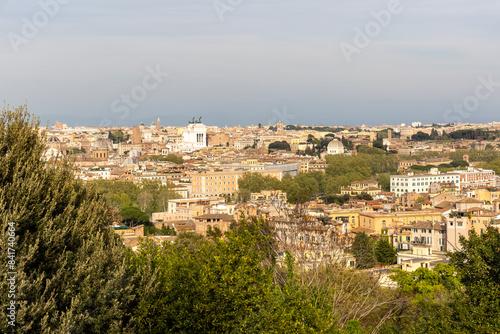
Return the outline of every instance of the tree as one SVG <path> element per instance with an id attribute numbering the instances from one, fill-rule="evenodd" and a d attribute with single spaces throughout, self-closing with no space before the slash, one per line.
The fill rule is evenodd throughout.
<path id="1" fill-rule="evenodd" d="M 374 148 L 378 148 L 384 150 L 384 151 L 386 150 L 386 146 L 383 145 L 383 141 L 379 140 L 377 140 L 373 142 L 373 146 Z"/>
<path id="2" fill-rule="evenodd" d="M 265 176 L 260 173 L 254 172 L 245 172 L 242 177 L 238 179 L 238 184 L 240 191 L 244 190 L 248 190 L 249 193 L 253 193 L 258 192 L 265 190 L 279 189 L 279 180 L 266 174 Z"/>
<path id="3" fill-rule="evenodd" d="M 357 195 L 356 194 L 356 198 L 361 200 L 372 201 L 373 199 L 373 197 L 369 194 L 366 192 L 362 192 Z"/>
<path id="4" fill-rule="evenodd" d="M 134 315 L 138 323 L 138 332 L 159 333 L 222 333 L 245 332 L 325 332 L 333 327 L 327 312 L 322 311 L 315 306 L 312 298 L 308 296 L 292 281 L 280 288 L 274 284 L 274 243 L 270 226 L 262 221 L 241 221 L 235 229 L 228 232 L 223 239 L 193 241 L 195 246 L 189 249 L 176 244 L 165 244 L 161 247 L 152 243 L 142 243 L 138 252 L 131 255 L 131 265 L 143 279 L 136 291 L 142 297 Z M 179 236 L 180 240 L 186 241 L 186 237 Z"/>
<path id="5" fill-rule="evenodd" d="M 379 182 L 380 186 L 383 191 L 390 191 L 390 174 L 386 173 L 382 173 L 377 175 L 377 181 Z"/>
<path id="6" fill-rule="evenodd" d="M 396 328 L 405 332 L 416 333 L 469 333 L 458 326 L 456 315 L 454 315 L 454 304 L 462 302 L 462 294 L 463 286 L 460 282 L 460 276 L 452 265 L 439 263 L 432 269 L 421 267 L 412 272 L 404 271 L 400 269 L 394 269 L 390 278 L 399 284 L 399 290 L 404 294 L 412 298 L 412 302 L 405 311 L 406 314 L 401 316 L 400 320 L 396 321 Z"/>
<path id="7" fill-rule="evenodd" d="M 174 154 L 169 154 L 165 156 L 161 155 L 157 155 L 141 157 L 140 159 L 143 160 L 162 161 L 165 161 L 172 162 L 179 165 L 184 163 L 183 158 Z"/>
<path id="8" fill-rule="evenodd" d="M 136 207 L 125 207 L 119 212 L 122 217 L 124 223 L 132 225 L 137 225 L 144 224 L 149 222 L 149 216 L 138 208 Z"/>
<path id="9" fill-rule="evenodd" d="M 420 131 L 419 130 L 416 134 L 412 135 L 411 139 L 414 141 L 421 141 L 430 140 L 431 138 L 432 137 L 428 134 L 424 132 Z"/>
<path id="10" fill-rule="evenodd" d="M 371 240 L 365 232 L 361 232 L 356 235 L 352 244 L 351 252 L 354 256 L 356 260 L 356 266 L 361 269 L 365 269 L 372 268 L 376 264 L 376 260 L 373 248 L 373 240 Z"/>
<path id="11" fill-rule="evenodd" d="M 145 211 L 149 208 L 153 199 L 153 195 L 149 192 L 147 191 L 143 191 L 138 195 L 137 199 L 139 204 L 140 210 Z"/>
<path id="12" fill-rule="evenodd" d="M 391 265 L 396 263 L 397 261 L 397 252 L 396 248 L 392 246 L 389 242 L 388 238 L 387 238 L 382 237 L 377 243 L 375 250 L 375 255 L 378 262 L 387 265 Z"/>
<path id="13" fill-rule="evenodd" d="M 0 290 L 5 292 L 0 298 L 1 310 L 0 333 L 50 333 L 54 332 L 77 333 L 95 333 L 132 331 L 131 311 L 134 306 L 134 277 L 126 263 L 126 251 L 121 240 L 108 225 L 106 201 L 92 188 L 75 179 L 68 161 L 59 160 L 47 165 L 42 157 L 46 146 L 46 136 L 39 126 L 39 121 L 30 117 L 25 106 L 14 109 L 4 106 L 0 120 L 0 215 L 1 219 L 0 240 L 0 251 L 7 256 L 9 248 L 15 249 L 15 263 L 11 269 L 4 265 L 0 266 Z M 6 312 L 11 300 L 15 301 L 16 310 L 15 327 L 9 326 Z M 6 292 L 10 289 L 7 271 L 15 271 L 15 297 L 9 299 Z M 9 236 L 13 242 L 7 243 Z"/>
<path id="14" fill-rule="evenodd" d="M 461 250 L 449 254 L 450 258 L 450 262 L 456 269 L 458 274 L 461 278 L 461 282 L 465 287 L 464 304 L 456 304 L 456 311 L 461 317 L 461 327 L 472 332 L 494 332 L 500 327 L 500 232 L 496 227 L 489 227 L 483 234 L 479 235 L 472 231 L 467 241 L 462 235 L 460 238 Z M 470 318 L 470 314 L 475 315 Z"/>
<path id="15" fill-rule="evenodd" d="M 213 227 L 209 225 L 206 232 L 207 238 L 214 240 L 215 239 L 222 237 L 222 233 L 219 227 L 215 226 L 212 228 Z"/>
<path id="16" fill-rule="evenodd" d="M 366 146 L 367 145 L 358 145 L 357 148 L 358 152 L 363 154 L 378 155 L 383 155 L 386 153 L 384 149 L 382 148 Z"/>
<path id="17" fill-rule="evenodd" d="M 285 141 L 277 141 L 270 144 L 269 143 L 268 149 L 271 150 L 283 150 L 290 151 L 291 149 L 290 144 Z"/>

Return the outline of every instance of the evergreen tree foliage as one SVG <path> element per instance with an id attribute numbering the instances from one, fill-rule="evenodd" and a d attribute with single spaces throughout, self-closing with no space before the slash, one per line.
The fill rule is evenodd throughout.
<path id="1" fill-rule="evenodd" d="M 396 248 L 392 246 L 389 242 L 388 238 L 381 238 L 377 243 L 375 250 L 375 253 L 377 261 L 386 265 L 391 265 L 396 263 L 397 261 L 397 252 Z"/>
<path id="2" fill-rule="evenodd" d="M 365 269 L 372 268 L 376 263 L 376 258 L 374 252 L 373 246 L 373 242 L 365 232 L 361 232 L 356 235 L 353 242 L 351 251 L 354 256 L 356 260 L 356 266 L 361 269 Z"/>
<path id="3" fill-rule="evenodd" d="M 95 191 L 84 186 L 81 181 L 76 181 L 67 163 L 63 161 L 47 164 L 42 158 L 45 148 L 45 136 L 39 126 L 39 121 L 31 118 L 25 106 L 14 109 L 4 105 L 0 119 L 0 219 L 2 227 L 0 231 L 0 251 L 4 260 L 9 248 L 15 249 L 15 270 L 11 270 L 5 265 L 0 265 L 0 291 L 8 291 L 7 271 L 15 271 L 15 299 L 16 311 L 15 328 L 7 324 L 6 310 L 10 300 L 7 293 L 0 294 L 0 332 L 35 333 L 98 333 L 127 331 L 131 325 L 131 306 L 134 301 L 132 277 L 126 264 L 126 253 L 121 241 L 108 226 L 105 201 Z M 14 226 L 15 242 L 14 246 L 7 244 L 9 223 Z"/>
<path id="4" fill-rule="evenodd" d="M 148 223 L 149 221 L 149 217 L 147 214 L 136 207 L 132 207 L 128 206 L 130 207 L 124 207 L 120 212 L 124 224 L 129 225 L 135 226 Z"/>

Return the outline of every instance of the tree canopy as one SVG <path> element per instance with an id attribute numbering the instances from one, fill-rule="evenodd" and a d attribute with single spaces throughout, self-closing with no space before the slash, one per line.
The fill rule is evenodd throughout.
<path id="1" fill-rule="evenodd" d="M 57 161 L 48 166 L 42 157 L 45 147 L 45 134 L 40 135 L 39 121 L 32 118 L 25 107 L 14 108 L 4 107 L 0 119 L 0 192 L 1 240 L 8 240 L 8 233 L 13 233 L 15 240 L 11 245 L 0 241 L 0 252 L 8 255 L 8 247 L 15 249 L 15 270 L 15 282 L 16 327 L 9 327 L 5 313 L 9 300 L 4 292 L 0 297 L 1 310 L 0 331 L 4 333 L 10 332 L 27 333 L 77 332 L 95 333 L 112 331 L 121 332 L 130 327 L 132 316 L 130 312 L 134 302 L 133 291 L 134 278 L 126 264 L 126 253 L 121 240 L 108 226 L 105 200 L 92 188 L 75 179 L 66 161 Z M 7 281 L 3 279 L 0 283 L 1 291 L 8 291 Z M 7 277 L 7 266 L 1 265 L 0 272 L 2 277 Z"/>

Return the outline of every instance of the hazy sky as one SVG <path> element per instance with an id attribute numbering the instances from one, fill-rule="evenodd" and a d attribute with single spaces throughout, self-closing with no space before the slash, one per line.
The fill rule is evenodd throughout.
<path id="1" fill-rule="evenodd" d="M 500 2 L 496 0 L 440 0 L 354 0 L 350 1 L 330 0 L 140 0 L 68 0 L 14 1 L 0 0 L 0 98 L 12 105 L 28 103 L 30 111 L 53 123 L 57 120 L 96 123 L 107 125 L 134 124 L 141 120 L 150 122 L 160 115 L 163 125 L 184 125 L 193 117 L 202 116 L 206 125 L 268 124 L 281 118 L 286 124 L 310 124 L 343 125 L 424 122 L 471 122 L 500 121 Z"/>

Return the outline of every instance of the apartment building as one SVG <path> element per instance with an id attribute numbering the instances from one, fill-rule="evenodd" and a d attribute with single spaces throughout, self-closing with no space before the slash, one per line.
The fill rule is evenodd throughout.
<path id="1" fill-rule="evenodd" d="M 469 167 L 467 170 L 459 170 L 452 172 L 460 175 L 460 179 L 459 183 L 460 189 L 468 188 L 485 187 L 496 187 L 496 176 L 494 170 L 488 170 L 480 168 Z"/>
<path id="2" fill-rule="evenodd" d="M 416 174 L 410 173 L 407 175 L 391 175 L 390 180 L 391 191 L 400 196 L 405 193 L 409 193 L 413 192 L 418 193 L 426 193 L 429 191 L 429 187 L 434 183 L 453 183 L 459 185 L 460 183 L 461 175 L 455 172 L 451 173 L 439 173 L 437 168 L 432 168 L 429 174 Z"/>
<path id="3" fill-rule="evenodd" d="M 187 173 L 191 177 L 192 185 L 192 197 L 198 198 L 210 196 L 211 197 L 215 196 L 221 197 L 229 195 L 233 196 L 239 191 L 238 183 L 238 179 L 244 175 L 244 171 L 240 170 L 236 170 L 234 171 L 204 171 Z M 274 177 L 281 180 L 283 172 L 282 170 L 259 170 L 254 172 L 256 172 L 266 176 Z"/>
<path id="4" fill-rule="evenodd" d="M 441 212 L 433 210 L 422 210 L 420 211 L 396 212 L 363 212 L 359 213 L 358 222 L 358 227 L 368 228 L 374 230 L 376 234 L 381 234 L 383 230 L 392 227 L 407 225 L 409 225 L 423 221 L 427 221 L 437 223 L 441 222 L 442 219 Z"/>
<path id="5" fill-rule="evenodd" d="M 404 250 L 411 249 L 416 246 L 428 248 L 433 251 L 446 251 L 447 236 L 446 235 L 446 223 L 437 223 L 433 221 L 421 221 L 411 225 L 406 225 L 402 227 L 402 231 L 397 236 L 397 249 Z"/>
<path id="6" fill-rule="evenodd" d="M 434 183 L 441 183 L 455 184 L 460 191 L 465 188 L 488 187 L 495 187 L 496 183 L 496 176 L 494 170 L 487 170 L 479 168 L 470 167 L 466 170 L 456 170 L 452 172 L 444 173 L 440 173 L 436 168 L 432 168 L 429 174 L 416 174 L 410 173 L 407 175 L 391 175 L 390 180 L 391 190 L 398 196 L 407 192 L 424 193 L 428 193 L 430 186 Z"/>
<path id="7" fill-rule="evenodd" d="M 351 195 L 351 196 L 360 194 L 364 192 L 372 196 L 375 196 L 381 192 L 382 190 L 379 185 L 379 181 L 369 180 L 367 181 L 360 181 L 352 182 L 350 186 L 344 187 L 341 188 L 341 194 L 344 195 Z"/>

